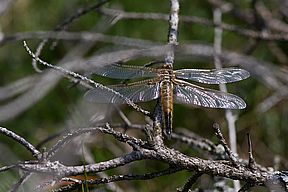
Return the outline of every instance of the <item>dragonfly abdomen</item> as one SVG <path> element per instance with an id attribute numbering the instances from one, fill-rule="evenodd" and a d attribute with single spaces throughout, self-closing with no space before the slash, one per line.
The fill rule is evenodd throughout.
<path id="1" fill-rule="evenodd" d="M 162 111 L 162 119 L 166 133 L 168 136 L 171 135 L 172 129 L 173 108 L 173 83 L 170 81 L 165 81 L 165 80 L 160 83 L 160 92 Z"/>

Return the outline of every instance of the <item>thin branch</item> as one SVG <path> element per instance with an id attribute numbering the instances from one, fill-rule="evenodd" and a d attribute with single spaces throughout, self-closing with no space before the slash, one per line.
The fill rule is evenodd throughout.
<path id="1" fill-rule="evenodd" d="M 182 190 L 178 190 L 178 191 L 183 192 L 189 192 L 189 191 L 193 185 L 194 184 L 195 184 L 197 180 L 202 174 L 203 173 L 198 172 L 194 174 L 188 179 L 188 180 L 183 187 Z"/>
<path id="2" fill-rule="evenodd" d="M 11 165 L 0 167 L 0 172 L 4 172 L 8 170 L 16 167 L 17 165 L 18 164 L 14 164 L 12 165 Z"/>
<path id="3" fill-rule="evenodd" d="M 66 166 L 57 161 L 52 162 L 48 161 L 46 163 L 32 164 L 19 164 L 19 168 L 25 171 L 35 172 L 48 174 L 55 175 L 59 178 L 75 175 L 82 175 L 86 172 L 87 173 L 94 173 L 101 172 L 106 170 L 113 169 L 117 167 L 126 165 L 132 162 L 145 159 L 145 157 L 141 152 L 137 151 L 132 151 L 131 153 L 123 155 L 119 157 L 105 161 L 100 162 L 95 164 L 91 164 L 85 165 L 85 170 L 83 166 L 84 165 L 76 166 Z"/>
<path id="4" fill-rule="evenodd" d="M 123 121 L 125 124 L 125 128 L 128 127 L 132 127 L 132 123 L 131 122 L 128 118 L 127 116 L 126 118 L 126 116 L 117 106 L 116 109 L 120 117 Z"/>
<path id="5" fill-rule="evenodd" d="M 56 31 L 35 31 L 31 32 L 22 32 L 6 35 L 5 34 L 1 40 L 0 38 L 0 46 L 2 46 L 8 43 L 8 42 L 21 41 L 31 39 L 45 39 L 45 38 L 61 40 L 78 41 L 89 41 L 87 42 L 94 41 L 98 41 L 102 42 L 118 44 L 135 47 L 143 48 L 147 48 L 157 44 L 157 43 L 147 40 L 133 39 L 133 38 L 117 36 L 107 35 L 100 33 L 90 32 L 86 31 L 78 32 L 72 32 L 64 31 L 60 32 Z M 158 45 L 160 44 L 159 42 Z"/>
<path id="6" fill-rule="evenodd" d="M 178 28 L 179 16 L 178 17 L 179 11 L 179 4 L 178 0 L 170 0 L 170 12 L 169 19 L 168 38 L 168 44 L 173 45 L 175 45 L 174 46 L 178 44 L 177 39 L 178 32 Z M 165 64 L 173 68 L 174 58 L 174 50 L 169 50 L 171 51 L 168 51 L 165 57 Z"/>
<path id="7" fill-rule="evenodd" d="M 236 119 L 233 115 L 231 110 L 226 109 L 225 111 L 225 115 L 227 123 L 228 123 L 229 135 L 230 144 L 232 151 L 232 152 L 237 153 L 236 133 L 236 128 L 235 123 Z M 215 28 L 214 41 L 214 48 L 215 52 L 214 59 L 214 64 L 217 70 L 223 68 L 221 61 L 218 55 L 222 54 L 222 30 L 217 27 Z M 222 14 L 220 9 L 219 8 L 215 8 L 213 11 L 214 19 L 215 24 L 221 24 L 222 21 L 221 20 Z M 220 84 L 219 87 L 220 87 L 220 91 L 228 93 L 227 92 L 227 88 L 225 84 Z"/>
<path id="8" fill-rule="evenodd" d="M 253 157 L 252 147 L 250 135 L 251 134 L 247 133 L 248 148 L 248 152 L 249 158 L 248 167 L 253 170 L 257 169 L 256 168 L 256 165 L 255 161 Z"/>
<path id="9" fill-rule="evenodd" d="M 187 130 L 183 130 L 183 128 L 180 133 L 173 133 L 171 134 L 171 138 L 176 140 L 176 141 L 184 143 L 193 148 L 201 152 L 202 153 L 207 154 L 207 156 L 211 157 L 211 155 L 213 159 L 228 159 L 228 157 L 222 145 L 218 145 L 222 147 L 220 148 L 218 147 L 213 143 L 209 140 L 201 137 Z M 175 129 L 179 131 L 180 128 Z"/>
<path id="10" fill-rule="evenodd" d="M 2 134 L 7 136 L 7 137 L 11 138 L 22 145 L 23 146 L 29 151 L 32 153 L 32 156 L 38 159 L 42 158 L 41 157 L 41 152 L 39 151 L 31 144 L 22 137 L 11 131 L 5 128 L 1 127 L 0 128 L 0 133 L 2 133 Z"/>
<path id="11" fill-rule="evenodd" d="M 80 185 L 86 183 L 90 185 L 97 185 L 107 183 L 122 181 L 127 181 L 144 180 L 148 180 L 160 177 L 165 175 L 169 175 L 180 171 L 183 169 L 179 168 L 168 168 L 168 169 L 161 171 L 151 173 L 147 173 L 142 175 L 131 174 L 127 175 L 116 175 L 105 178 L 95 179 L 96 180 L 91 179 L 83 181 L 84 180 L 77 180 L 78 183 L 70 184 L 72 185 L 62 187 L 56 190 L 54 190 L 54 192 L 58 192 L 69 191 L 77 189 L 82 186 Z M 70 181 L 73 182 L 73 180 Z"/>
<path id="12" fill-rule="evenodd" d="M 19 188 L 20 186 L 21 188 L 21 184 L 22 186 L 24 182 L 29 179 L 29 177 L 34 173 L 29 172 L 25 172 L 27 173 L 24 173 L 23 177 L 22 175 L 21 177 L 11 188 L 9 191 L 10 192 L 17 192 Z"/>
<path id="13" fill-rule="evenodd" d="M 179 18 L 179 4 L 178 0 L 170 0 L 170 7 L 169 24 L 168 41 L 169 44 L 177 45 L 178 28 Z"/>
<path id="14" fill-rule="evenodd" d="M 220 130 L 219 125 L 215 123 L 213 126 L 215 134 L 218 138 L 220 142 L 223 146 L 224 147 L 227 154 L 230 160 L 234 166 L 238 167 L 239 165 L 238 161 L 236 157 L 232 151 L 231 151 L 226 142 Z"/>
<path id="15" fill-rule="evenodd" d="M 62 23 L 57 26 L 54 31 L 60 31 L 64 30 L 67 26 L 75 20 L 84 15 L 88 13 L 93 10 L 97 9 L 102 6 L 110 0 L 100 0 L 102 1 L 98 2 L 95 4 L 83 9 L 83 8 L 78 10 L 76 13 L 69 17 Z M 43 48 L 48 41 L 48 38 L 46 38 L 37 46 L 35 54 L 36 57 L 39 57 Z M 42 72 L 37 66 L 37 61 L 33 59 L 32 64 L 32 65 L 37 72 Z"/>
<path id="16" fill-rule="evenodd" d="M 87 133 L 94 134 L 92 133 L 100 132 L 114 136 L 117 140 L 125 143 L 130 142 L 131 142 L 136 145 L 140 146 L 144 146 L 147 144 L 146 143 L 139 139 L 134 138 L 120 132 L 115 131 L 112 129 L 100 127 L 92 127 L 90 128 L 85 128 L 79 129 L 75 131 L 68 133 L 53 146 L 51 148 L 47 153 L 47 154 L 46 158 L 49 159 L 58 151 L 68 143 L 74 138 L 80 135 Z"/>
<path id="17" fill-rule="evenodd" d="M 65 29 L 66 26 L 67 28 L 67 25 L 71 24 L 73 21 L 90 12 L 98 9 L 111 0 L 100 0 L 100 2 L 98 2 L 89 6 L 85 8 L 81 8 L 76 11 L 76 13 L 67 18 L 67 19 L 60 24 L 56 26 L 55 30 L 57 31 Z"/>
<path id="18" fill-rule="evenodd" d="M 287 33 L 262 33 L 258 31 L 250 29 L 245 29 L 238 26 L 226 23 L 216 24 L 212 21 L 208 19 L 195 16 L 179 16 L 180 21 L 187 23 L 193 23 L 203 25 L 209 27 L 218 27 L 224 30 L 234 32 L 240 35 L 255 39 L 260 39 L 268 41 L 288 41 L 288 37 Z M 164 20 L 169 20 L 169 15 L 160 13 L 145 13 L 129 12 L 125 12 L 121 10 L 110 9 L 106 8 L 103 8 L 99 9 L 102 14 L 113 16 L 117 16 L 119 20 L 120 19 L 143 19 Z"/>
<path id="19" fill-rule="evenodd" d="M 222 13 L 221 9 L 217 7 L 213 9 L 213 20 L 215 25 L 216 25 L 215 29 L 214 30 L 214 49 L 215 53 L 214 58 L 214 64 L 216 68 L 216 69 L 220 69 L 223 67 L 221 61 L 219 57 L 220 54 L 222 54 L 222 29 L 216 26 L 221 26 L 222 20 Z M 229 136 L 230 145 L 231 149 L 234 154 L 237 154 L 237 144 L 236 127 L 235 123 L 236 119 L 231 110 L 227 109 L 225 111 L 225 117 L 228 124 Z M 226 84 L 221 84 L 219 85 L 220 91 L 225 92 L 227 93 L 227 89 Z M 234 183 L 234 187 L 235 191 L 239 190 L 240 186 L 240 185 L 239 181 L 233 181 Z M 236 163 L 233 158 L 232 163 Z M 231 156 L 228 153 L 229 157 Z"/>
<path id="20" fill-rule="evenodd" d="M 62 135 L 66 130 L 63 131 L 59 132 L 58 132 L 54 134 L 50 135 L 45 139 L 41 141 L 41 142 L 37 144 L 35 148 L 38 149 L 39 149 L 44 145 L 50 141 L 53 140 L 58 137 Z"/>
<path id="21" fill-rule="evenodd" d="M 246 183 L 240 188 L 238 192 L 248 192 L 250 188 L 251 189 L 254 185 L 255 187 L 255 184 L 248 182 Z"/>
<path id="22" fill-rule="evenodd" d="M 45 66 L 52 68 L 64 74 L 74 76 L 72 77 L 77 78 L 94 86 L 113 93 L 121 98 L 129 105 L 137 111 L 138 111 L 146 115 L 147 115 L 151 114 L 149 112 L 144 110 L 139 106 L 137 105 L 132 101 L 128 98 L 124 96 L 118 92 L 112 89 L 94 81 L 86 77 L 72 71 L 67 70 L 61 67 L 52 65 L 44 61 L 37 57 L 36 56 L 29 48 L 26 42 L 24 40 L 24 46 L 29 54 L 30 55 L 34 58 L 33 59 L 37 60 L 37 61 Z"/>

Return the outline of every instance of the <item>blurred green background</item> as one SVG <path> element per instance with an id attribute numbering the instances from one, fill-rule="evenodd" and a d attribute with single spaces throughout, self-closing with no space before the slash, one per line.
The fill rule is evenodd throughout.
<path id="1" fill-rule="evenodd" d="M 247 108 L 237 112 L 238 118 L 236 125 L 239 157 L 247 160 L 247 144 L 246 133 L 250 132 L 254 149 L 255 160 L 260 164 L 273 167 L 280 158 L 279 166 L 281 170 L 288 168 L 288 143 L 286 139 L 288 132 L 288 110 L 287 99 L 280 102 L 265 112 L 261 113 L 255 109 L 266 98 L 273 95 L 274 91 L 253 77 L 227 86 L 230 92 L 243 98 L 247 104 Z M 76 104 L 82 100 L 85 90 L 79 86 L 75 86 L 68 80 L 63 78 L 48 94 L 25 111 L 9 120 L 1 122 L 1 126 L 14 131 L 36 145 L 51 135 L 57 133 L 65 127 L 67 119 L 71 117 L 71 111 L 75 110 Z M 18 32 L 41 31 L 51 31 L 60 23 L 73 14 L 80 8 L 86 7 L 96 2 L 89 0 L 75 0 L 63 1 L 53 0 L 47 1 L 25 0 L 17 0 L 12 3 L 0 18 L 0 28 L 5 35 L 13 34 Z M 201 136 L 216 142 L 212 126 L 215 122 L 220 124 L 224 135 L 228 139 L 228 133 L 224 110 L 216 110 L 190 107 L 182 105 L 175 105 L 174 118 L 174 125 L 175 129 L 182 127 L 186 128 Z M 0 87 L 4 87 L 10 83 L 36 73 L 31 64 L 31 58 L 24 49 L 21 40 L 7 43 L 0 46 Z M 167 36 L 168 22 L 161 20 L 129 20 L 123 19 L 106 30 L 104 34 L 150 40 L 156 42 L 166 42 Z M 181 172 L 176 174 L 147 181 L 123 182 L 116 183 L 124 190 L 150 191 L 169 190 L 182 186 L 190 173 Z M 194 43 L 213 44 L 213 28 L 201 25 L 179 22 L 179 43 Z M 169 1 L 135 1 L 124 0 L 120 1 L 110 1 L 105 7 L 120 9 L 130 12 L 154 12 L 167 14 L 169 10 Z M 31 155 L 22 147 L 8 138 L 0 135 L 1 153 L 7 148 L 7 155 L 0 158 L 0 165 L 31 159 Z M 211 5 L 207 1 L 199 0 L 190 1 L 181 0 L 180 15 L 204 17 L 212 21 L 213 17 Z M 102 32 L 101 27 L 95 27 L 104 16 L 94 11 L 76 20 L 66 30 L 78 32 L 83 31 Z M 55 64 L 76 45 L 78 41 L 59 41 L 55 49 L 50 49 L 50 43 L 42 52 L 41 57 L 53 64 Z M 250 39 L 231 32 L 223 32 L 223 49 L 235 52 L 242 53 Z M 105 136 L 90 146 L 95 162 L 115 157 L 115 153 L 106 150 L 114 141 L 109 137 Z M 267 42 L 260 42 L 251 56 L 261 60 L 274 63 L 276 67 L 287 69 L 287 65 L 279 63 L 268 47 Z M 137 173 L 143 173 L 157 170 L 167 166 L 154 162 L 147 161 L 134 164 L 125 170 L 123 168 L 107 174 L 128 172 Z M 0 173 L 1 190 L 5 191 L 9 185 L 18 177 L 17 171 Z M 121 47 L 113 44 L 96 42 L 87 56 L 88 57 L 96 51 L 112 50 Z M 190 148 L 184 147 L 170 140 L 167 145 L 177 148 L 186 154 L 202 156 Z M 244 27 L 250 27 L 244 22 L 236 19 L 229 14 L 223 14 L 223 21 Z M 123 107 L 127 115 L 136 123 L 143 122 L 143 117 L 127 107 Z M 193 67 L 213 68 L 213 62 L 203 62 L 199 64 L 192 60 L 183 62 Z M 250 0 L 238 1 L 241 9 L 250 11 Z M 156 102 L 151 102 L 141 105 L 152 112 Z M 287 42 L 274 42 L 280 47 L 287 53 Z M 95 80 L 108 85 L 110 80 L 93 76 Z M 268 1 L 265 3 L 271 10 L 280 8 Z M 40 40 L 29 40 L 28 42 L 34 49 Z M 1 107 L 17 98 L 16 96 L 8 100 L 0 101 Z M 212 185 L 204 179 L 198 185 L 207 186 Z M 140 60 L 130 61 L 138 65 L 145 64 Z M 121 145 L 122 154 L 130 150 Z M 109 18 L 106 18 L 105 22 L 109 23 Z M 55 140 L 47 145 L 49 147 Z M 135 134 L 132 130 L 130 134 Z"/>

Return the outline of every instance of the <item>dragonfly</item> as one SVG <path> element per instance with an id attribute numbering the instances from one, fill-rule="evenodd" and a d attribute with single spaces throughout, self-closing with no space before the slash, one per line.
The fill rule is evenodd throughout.
<path id="1" fill-rule="evenodd" d="M 242 109 L 246 107 L 246 103 L 238 96 L 228 93 L 212 89 L 202 87 L 191 83 L 185 80 L 190 80 L 195 82 L 207 84 L 219 84 L 235 82 L 245 79 L 249 77 L 249 73 L 245 70 L 237 68 L 207 69 L 185 69 L 173 70 L 170 65 L 164 64 L 159 68 L 128 65 L 118 64 L 116 63 L 94 68 L 92 73 L 106 77 L 117 79 L 127 79 L 140 78 L 144 79 L 132 83 L 112 85 L 108 87 L 118 92 L 125 97 L 136 103 L 139 102 L 144 102 L 160 98 L 161 105 L 163 126 L 167 135 L 171 135 L 172 129 L 173 107 L 173 103 L 179 103 L 210 108 L 239 109 Z M 87 101 L 101 103 L 125 104 L 126 100 L 110 91 L 106 91 L 100 88 L 93 88 L 85 93 L 84 97 Z"/>

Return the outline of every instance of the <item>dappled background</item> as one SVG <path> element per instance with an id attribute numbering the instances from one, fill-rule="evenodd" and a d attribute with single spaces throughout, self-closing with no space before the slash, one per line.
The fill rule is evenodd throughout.
<path id="1" fill-rule="evenodd" d="M 0 46 L 0 125 L 12 130 L 43 150 L 57 141 L 57 137 L 62 132 L 101 123 L 109 122 L 123 128 L 122 111 L 133 124 L 143 124 L 145 120 L 144 116 L 127 106 L 112 106 L 87 102 L 82 98 L 88 88 L 60 73 L 38 64 L 33 67 L 31 58 L 26 51 L 21 40 L 26 39 L 33 52 L 44 37 L 52 37 L 60 40 L 50 40 L 43 48 L 40 58 L 48 62 L 85 75 L 104 85 L 121 82 L 90 74 L 94 66 L 118 62 L 123 62 L 130 65 L 143 65 L 153 61 L 164 60 L 163 46 L 167 42 L 168 26 L 167 17 L 170 10 L 169 1 L 111 1 L 102 6 L 106 9 L 93 9 L 80 16 L 81 10 L 94 5 L 98 1 L 87 1 L 73 0 L 65 1 L 8 0 L 0 2 L 0 27 L 1 33 Z M 221 57 L 224 67 L 235 66 L 250 71 L 251 78 L 227 85 L 228 91 L 243 98 L 247 104 L 246 109 L 232 111 L 236 117 L 237 147 L 239 158 L 248 159 L 246 134 L 250 132 L 255 161 L 264 166 L 284 170 L 288 168 L 288 143 L 286 139 L 288 132 L 288 105 L 287 101 L 288 91 L 288 43 L 288 0 L 249 1 L 181 0 L 180 5 L 179 38 L 179 46 L 176 50 L 174 68 L 214 68 L 213 55 L 214 30 L 213 23 L 213 6 L 221 6 L 223 13 L 223 53 Z M 79 137 L 56 155 L 55 159 L 70 165 L 77 165 L 86 162 L 90 163 L 103 161 L 128 152 L 130 148 L 117 142 L 110 137 L 99 134 L 91 136 L 87 135 Z M 224 109 L 211 109 L 175 104 L 173 123 L 174 131 L 188 134 L 187 130 L 217 143 L 212 126 L 218 122 L 225 137 L 229 141 Z M 183 184 L 189 172 L 180 172 L 176 174 L 145 181 L 121 182 L 102 187 L 114 191 L 154 191 L 175 189 Z M 5 136 L 0 136 L 0 166 L 32 158 L 23 147 Z M 124 167 L 105 173 L 142 173 L 158 169 L 164 166 L 158 162 L 147 161 L 133 164 L 129 167 Z M 6 191 L 19 177 L 19 171 L 0 172 L 0 191 Z M 193 149 L 171 140 L 166 140 L 167 145 L 175 148 L 188 155 L 210 158 Z M 126 133 L 144 139 L 146 134 L 136 129 L 128 129 Z M 153 113 L 156 102 L 152 101 L 140 104 L 145 109 Z M 209 179 L 204 176 L 199 182 L 199 186 L 209 187 Z M 71 33 L 56 34 L 51 31 L 63 28 Z M 56 27 L 68 20 L 68 24 L 63 27 Z M 32 183 L 43 178 L 35 178 L 28 181 Z M 211 88 L 218 89 L 218 86 L 205 86 Z M 76 15 L 76 20 L 71 19 L 71 15 Z M 37 70 L 43 70 L 40 74 Z M 47 138 L 51 139 L 43 143 Z"/>

